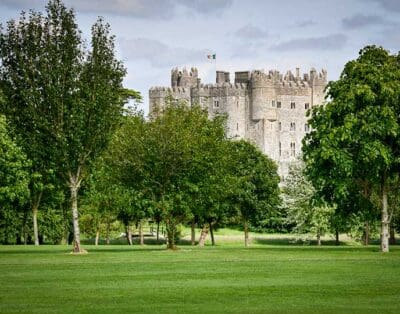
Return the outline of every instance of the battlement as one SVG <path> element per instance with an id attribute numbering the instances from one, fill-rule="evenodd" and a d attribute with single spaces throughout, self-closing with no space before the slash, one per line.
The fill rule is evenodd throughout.
<path id="1" fill-rule="evenodd" d="M 207 84 L 200 84 L 198 88 L 200 90 L 219 89 L 245 89 L 247 88 L 247 84 L 241 83 L 231 83 L 223 82 L 225 83 Z"/>
<path id="2" fill-rule="evenodd" d="M 171 87 L 193 87 L 197 85 L 198 83 L 198 72 L 197 68 L 193 67 L 189 71 L 185 68 L 184 67 L 181 71 L 177 68 L 172 69 L 171 72 Z"/>
<path id="3" fill-rule="evenodd" d="M 271 70 L 267 72 L 260 70 L 255 70 L 251 72 L 250 80 L 253 86 L 262 85 L 269 85 L 291 87 L 307 87 L 317 85 L 325 85 L 327 82 L 327 74 L 326 70 L 322 69 L 321 72 L 317 72 L 313 67 L 309 73 L 304 73 L 303 76 L 300 76 L 299 68 L 296 68 L 296 73 L 294 74 L 290 70 L 284 75 L 276 70 Z"/>

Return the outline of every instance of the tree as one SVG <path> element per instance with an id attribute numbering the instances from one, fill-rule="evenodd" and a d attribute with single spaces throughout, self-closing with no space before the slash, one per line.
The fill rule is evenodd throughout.
<path id="1" fill-rule="evenodd" d="M 338 81 L 329 83 L 327 87 L 327 97 L 330 101 L 325 107 L 313 110 L 310 123 L 313 129 L 305 138 L 304 153 L 308 169 L 314 169 L 323 173 L 318 180 L 318 174 L 312 175 L 314 186 L 327 186 L 325 181 L 329 179 L 328 172 L 334 172 L 335 184 L 334 191 L 347 193 L 347 187 L 357 184 L 359 190 L 370 187 L 379 189 L 381 208 L 381 252 L 389 252 L 389 213 L 388 204 L 389 182 L 398 172 L 400 130 L 399 126 L 400 70 L 400 55 L 391 55 L 383 48 L 372 46 L 367 46 L 361 50 L 358 59 L 348 62 L 345 67 Z"/>
<path id="2" fill-rule="evenodd" d="M 249 238 L 248 231 L 250 223 L 262 220 L 266 216 L 270 213 L 276 210 L 280 202 L 279 195 L 279 177 L 277 173 L 277 166 L 273 161 L 252 144 L 244 140 L 231 142 L 230 158 L 231 174 L 232 179 L 231 188 L 231 196 L 232 206 L 237 209 L 237 214 L 240 218 L 243 224 L 245 239 L 245 246 L 249 246 Z"/>
<path id="3" fill-rule="evenodd" d="M 282 192 L 283 200 L 283 207 L 286 212 L 286 216 L 287 224 L 294 225 L 294 230 L 299 233 L 312 232 L 317 236 L 317 244 L 321 246 L 321 236 L 330 229 L 334 210 L 333 206 L 329 206 L 325 202 L 319 199 L 314 188 L 304 175 L 304 165 L 298 164 L 291 167 Z"/>
<path id="4" fill-rule="evenodd" d="M 40 13 L 31 12 L 28 19 L 23 12 L 18 23 L 13 21 L 9 22 L 6 31 L 1 34 L 1 79 L 7 102 L 6 113 L 12 120 L 20 134 L 29 156 L 33 158 L 35 169 L 40 176 L 42 185 L 34 194 L 38 204 L 44 189 L 43 182 L 48 182 L 44 174 L 54 167 L 67 183 L 70 190 L 71 203 L 74 231 L 74 252 L 81 252 L 78 216 L 78 193 L 82 180 L 89 171 L 91 164 L 107 145 L 114 129 L 119 122 L 124 102 L 132 95 L 122 88 L 122 80 L 125 74 L 125 70 L 120 62 L 116 60 L 114 53 L 114 37 L 110 35 L 110 27 L 100 17 L 92 28 L 91 52 L 85 52 L 80 32 L 75 21 L 74 10 L 68 10 L 60 0 L 51 0 L 46 7 L 47 16 L 43 17 Z"/>
<path id="5" fill-rule="evenodd" d="M 213 173 L 213 164 L 207 159 L 212 157 L 218 142 L 225 140 L 224 124 L 220 118 L 209 120 L 206 112 L 197 106 L 190 108 L 184 104 L 176 103 L 171 103 L 160 116 L 148 122 L 141 116 L 127 117 L 125 122 L 114 138 L 112 149 L 112 162 L 124 186 L 137 190 L 158 209 L 165 224 L 168 238 L 167 247 L 171 249 L 176 249 L 175 238 L 178 224 L 182 223 L 192 218 L 191 206 L 190 201 L 192 196 L 198 192 L 198 187 L 207 177 Z"/>
<path id="6" fill-rule="evenodd" d="M 29 197 L 29 191 L 28 186 L 30 178 L 29 173 L 30 167 L 30 163 L 21 148 L 16 145 L 9 133 L 5 117 L 0 114 L 0 242 L 5 243 L 9 242 L 11 235 L 15 239 L 20 223 L 19 214 L 15 209 L 22 207 Z"/>

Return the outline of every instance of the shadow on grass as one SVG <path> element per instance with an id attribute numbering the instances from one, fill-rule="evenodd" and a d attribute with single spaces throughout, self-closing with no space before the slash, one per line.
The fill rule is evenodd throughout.
<path id="1" fill-rule="evenodd" d="M 312 239 L 306 239 L 308 240 L 302 239 L 296 239 L 292 237 L 282 238 L 259 238 L 255 237 L 253 240 L 253 243 L 264 245 L 276 245 L 283 246 L 281 245 L 294 246 L 303 246 L 308 245 L 315 246 L 317 245 L 317 241 Z M 337 245 L 335 240 L 325 240 L 321 242 L 323 246 L 347 246 L 351 245 L 351 244 L 347 242 L 341 242 L 340 240 L 338 245 Z"/>

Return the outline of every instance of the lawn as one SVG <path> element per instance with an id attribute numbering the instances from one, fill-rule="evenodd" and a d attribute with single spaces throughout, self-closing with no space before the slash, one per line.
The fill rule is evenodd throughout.
<path id="1" fill-rule="evenodd" d="M 155 313 L 314 313 L 400 313 L 400 247 L 393 247 L 389 254 L 380 254 L 377 246 L 362 247 L 358 246 L 324 246 L 319 248 L 314 246 L 256 244 L 246 250 L 239 245 L 198 248 L 182 245 L 178 251 L 166 251 L 163 246 L 153 245 L 129 247 L 125 245 L 85 246 L 90 253 L 86 255 L 69 255 L 70 248 L 65 246 L 0 246 L 0 313 L 20 312 L 33 313 L 116 313 L 120 312 Z"/>

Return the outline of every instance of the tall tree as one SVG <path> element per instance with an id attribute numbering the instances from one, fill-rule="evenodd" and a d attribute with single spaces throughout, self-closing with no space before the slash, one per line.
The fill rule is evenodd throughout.
<path id="1" fill-rule="evenodd" d="M 312 131 L 306 136 L 304 148 L 305 159 L 310 168 L 323 174 L 318 180 L 318 175 L 312 175 L 315 186 L 327 186 L 326 182 L 329 178 L 329 171 L 334 173 L 336 191 L 346 191 L 348 186 L 357 184 L 360 191 L 364 187 L 378 187 L 380 195 L 381 209 L 381 252 L 389 252 L 389 221 L 388 196 L 390 179 L 398 172 L 400 133 L 399 121 L 400 117 L 400 55 L 391 55 L 383 48 L 372 46 L 367 46 L 361 50 L 358 59 L 348 62 L 345 67 L 338 81 L 329 83 L 327 89 L 327 97 L 330 101 L 325 107 L 313 110 L 311 121 Z"/>
<path id="2" fill-rule="evenodd" d="M 248 233 L 250 223 L 261 220 L 271 212 L 275 211 L 280 203 L 278 182 L 279 184 L 279 177 L 277 173 L 277 167 L 275 163 L 252 144 L 243 140 L 231 142 L 231 151 L 230 149 L 231 174 L 233 181 L 231 185 L 231 194 L 232 206 L 237 209 L 237 214 L 240 218 L 243 224 L 245 239 L 245 246 L 249 246 L 249 237 Z"/>
<path id="3" fill-rule="evenodd" d="M 92 28 L 91 50 L 87 53 L 84 49 L 80 32 L 76 24 L 74 10 L 66 8 L 60 0 L 51 0 L 46 7 L 47 16 L 43 17 L 40 13 L 31 12 L 28 19 L 23 12 L 18 22 L 10 21 L 5 32 L 1 36 L 1 79 L 8 104 L 6 114 L 11 116 L 21 134 L 25 147 L 43 181 L 47 182 L 43 174 L 54 167 L 63 177 L 70 188 L 71 205 L 74 229 L 74 252 L 81 252 L 80 237 L 78 218 L 78 192 L 82 181 L 92 162 L 105 148 L 113 131 L 119 120 L 124 102 L 129 95 L 122 87 L 122 80 L 125 74 L 125 70 L 120 62 L 116 60 L 114 53 L 114 37 L 110 35 L 110 27 L 100 18 Z M 38 204 L 43 187 L 34 194 Z"/>

